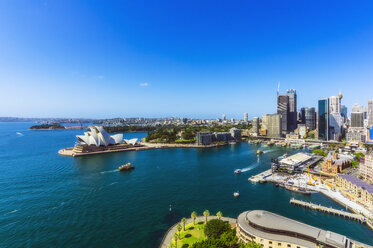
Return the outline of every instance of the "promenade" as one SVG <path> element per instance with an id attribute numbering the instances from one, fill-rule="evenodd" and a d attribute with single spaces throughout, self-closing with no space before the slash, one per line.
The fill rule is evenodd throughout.
<path id="1" fill-rule="evenodd" d="M 177 230 L 176 228 L 177 226 L 180 222 L 178 222 L 168 229 L 168 230 L 164 236 L 159 246 L 159 248 L 168 248 L 168 247 L 172 240 L 174 235 L 175 234 Z M 236 224 L 237 220 L 233 218 L 227 217 L 221 217 L 221 220 L 226 221 L 227 221 L 232 225 Z M 195 221 L 196 222 L 201 221 L 205 221 L 205 217 L 203 216 L 198 216 Z M 194 220 L 192 218 L 188 218 L 186 224 L 186 225 L 192 223 L 193 223 Z M 218 219 L 218 217 L 216 216 L 210 216 L 209 215 L 208 220 L 214 219 Z"/>

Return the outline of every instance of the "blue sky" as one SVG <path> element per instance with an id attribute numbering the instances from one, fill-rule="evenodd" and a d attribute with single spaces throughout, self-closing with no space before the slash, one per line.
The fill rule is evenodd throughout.
<path id="1" fill-rule="evenodd" d="M 143 116 L 148 117 L 178 116 L 216 118 L 226 113 L 227 117 L 243 118 L 243 112 L 248 112 L 250 117 L 275 112 L 277 83 L 281 81 L 281 92 L 293 87 L 298 93 L 298 108 L 305 106 L 316 106 L 319 98 L 335 95 L 341 90 L 344 96 L 343 103 L 350 108 L 355 103 L 364 104 L 373 97 L 373 1 L 247 1 L 161 1 L 87 1 L 69 0 L 59 1 L 1 0 L 0 8 L 0 116 L 47 117 L 87 117 L 98 118 Z"/>

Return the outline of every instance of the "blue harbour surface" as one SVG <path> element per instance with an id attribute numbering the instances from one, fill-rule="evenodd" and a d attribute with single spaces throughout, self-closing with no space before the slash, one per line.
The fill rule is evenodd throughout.
<path id="1" fill-rule="evenodd" d="M 201 214 L 206 208 L 213 214 L 221 210 L 225 216 L 235 217 L 243 211 L 253 209 L 264 209 L 322 228 L 340 233 L 362 242 L 373 245 L 373 232 L 367 227 L 356 222 L 290 205 L 289 200 L 293 197 L 341 209 L 340 205 L 320 194 L 309 196 L 298 195 L 277 187 L 272 184 L 252 184 L 248 182 L 248 177 L 270 168 L 270 159 L 286 152 L 294 153 L 298 150 L 270 147 L 262 147 L 265 153 L 258 158 L 256 154 L 257 146 L 244 143 L 209 149 L 169 149 L 116 153 L 74 158 L 58 156 L 57 151 L 62 148 L 71 147 L 75 142 L 75 135 L 82 133 L 82 130 L 33 131 L 27 129 L 34 123 L 0 123 L 0 247 L 142 247 L 146 248 L 157 247 L 167 229 L 183 217 L 188 217 L 193 210 Z M 136 168 L 128 173 L 118 173 L 117 166 L 130 161 Z M 144 137 L 147 133 L 125 133 L 125 138 Z M 244 173 L 236 175 L 232 172 L 238 168 L 246 168 Z M 239 199 L 235 199 L 232 194 L 239 189 L 241 195 Z M 168 210 L 172 203 L 172 212 Z"/>

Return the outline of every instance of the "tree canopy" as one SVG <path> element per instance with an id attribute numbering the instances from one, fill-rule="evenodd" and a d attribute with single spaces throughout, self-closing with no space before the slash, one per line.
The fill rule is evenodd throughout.
<path id="1" fill-rule="evenodd" d="M 206 225 L 205 224 L 204 232 L 208 239 L 216 239 L 220 237 L 223 233 L 228 231 L 231 230 L 230 224 L 221 220 L 217 219 L 213 219 L 209 221 L 208 221 Z"/>

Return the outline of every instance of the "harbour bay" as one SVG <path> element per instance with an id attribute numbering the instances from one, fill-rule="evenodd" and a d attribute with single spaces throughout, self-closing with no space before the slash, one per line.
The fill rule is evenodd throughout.
<path id="1" fill-rule="evenodd" d="M 2 208 L 0 214 L 0 247 L 85 247 L 157 247 L 167 229 L 183 217 L 189 217 L 192 211 L 197 211 L 200 215 L 207 208 L 212 214 L 222 210 L 223 215 L 235 218 L 241 212 L 253 209 L 261 209 L 270 211 L 325 229 L 339 233 L 373 246 L 373 232 L 367 227 L 356 222 L 290 205 L 289 201 L 292 197 L 321 204 L 339 209 L 344 208 L 320 193 L 309 196 L 298 195 L 277 187 L 272 184 L 253 184 L 248 182 L 248 177 L 270 168 L 270 158 L 279 156 L 286 152 L 294 153 L 298 150 L 272 147 L 263 147 L 264 153 L 259 158 L 256 154 L 256 146 L 244 142 L 217 148 L 208 148 L 204 149 L 192 148 L 183 149 L 177 148 L 106 154 L 75 158 L 58 156 L 57 150 L 74 145 L 76 134 L 81 134 L 83 130 L 32 131 L 27 128 L 34 123 L 0 123 L 0 199 Z M 118 165 L 130 162 L 137 168 L 130 172 L 118 173 Z M 147 133 L 124 133 L 125 138 L 144 137 Z M 245 169 L 243 173 L 236 175 L 232 172 L 238 168 Z M 238 190 L 241 195 L 238 199 L 233 198 L 232 193 Z M 168 211 L 171 203 L 172 211 Z"/>

